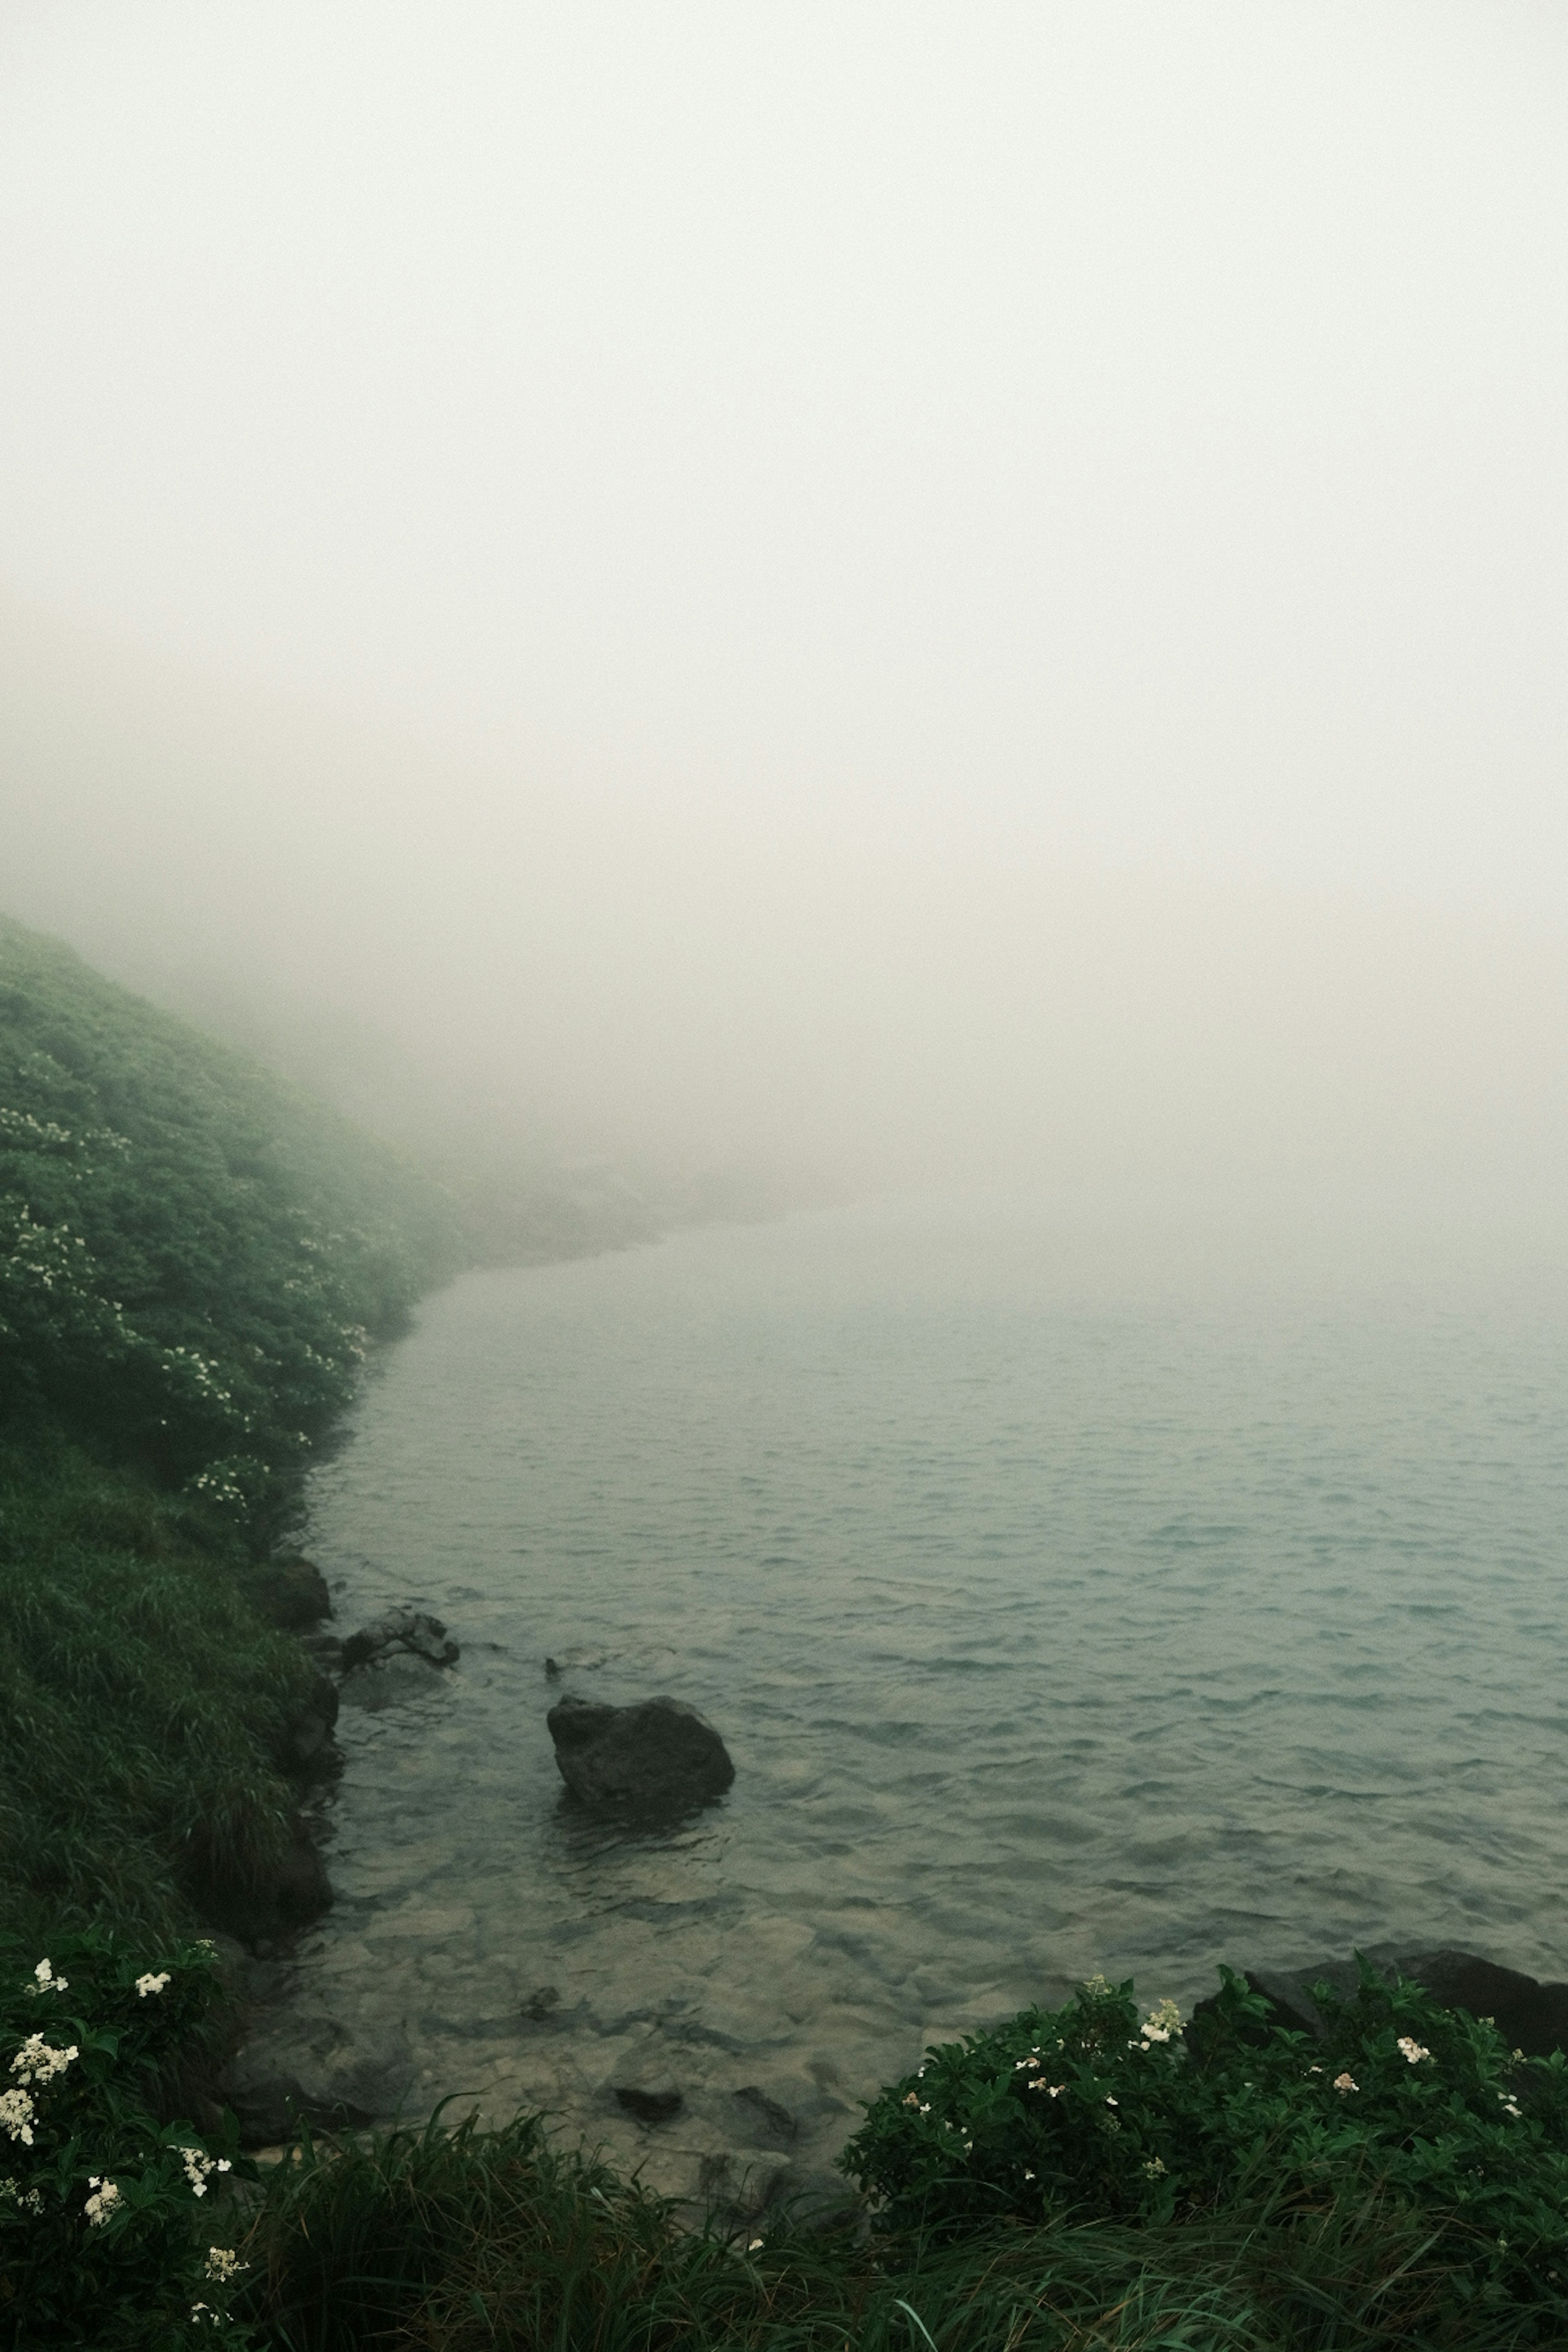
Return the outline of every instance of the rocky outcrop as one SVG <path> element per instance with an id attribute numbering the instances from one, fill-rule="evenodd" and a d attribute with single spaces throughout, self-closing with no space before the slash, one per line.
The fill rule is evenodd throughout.
<path id="1" fill-rule="evenodd" d="M 1418 1984 L 1440 2005 L 1493 2020 L 1510 2045 L 1531 2057 L 1568 2048 L 1568 1983 L 1541 1980 L 1453 1947 L 1414 1952 L 1404 1947 L 1383 1945 L 1369 1948 L 1364 1957 L 1388 1978 L 1396 1975 Z M 1354 1957 L 1297 1969 L 1247 1970 L 1247 1984 L 1270 2002 L 1272 2025 L 1321 2036 L 1325 2029 L 1310 1992 L 1314 1984 L 1325 1980 L 1342 1999 L 1353 1996 L 1360 1979 Z M 1201 2046 L 1202 2021 L 1215 2006 L 1214 1998 L 1197 2004 L 1193 2021 Z"/>
<path id="2" fill-rule="evenodd" d="M 618 1708 L 566 1696 L 549 1711 L 547 1720 L 560 1772 L 574 1797 L 596 1809 L 643 1814 L 667 1814 L 683 1811 L 718 1798 L 732 1784 L 735 1770 L 718 1730 L 692 1707 L 667 1696 L 659 1696 Z"/>

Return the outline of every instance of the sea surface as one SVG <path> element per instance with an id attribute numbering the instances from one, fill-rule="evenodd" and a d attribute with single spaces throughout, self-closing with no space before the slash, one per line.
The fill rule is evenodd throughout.
<path id="1" fill-rule="evenodd" d="M 1538 1974 L 1568 1975 L 1568 1291 L 1560 1263 L 1389 1229 L 1349 1244 L 1063 1219 L 1013 1204 L 914 1202 L 803 1215 L 568 1265 L 469 1274 L 423 1304 L 416 1330 L 377 1362 L 345 1445 L 314 1475 L 309 1547 L 333 1583 L 344 1631 L 396 1601 L 437 1612 L 463 1647 L 459 1664 L 390 1706 L 343 1708 L 345 1770 L 329 1811 L 335 1908 L 300 1950 L 289 2000 L 346 2077 L 369 2056 L 404 2069 L 409 2114 L 449 2093 L 492 2122 L 530 2103 L 679 2194 L 757 2200 L 816 2177 L 876 2088 L 937 2040 L 1104 1971 L 1189 2007 L 1232 1965 L 1302 1961 L 1378 1942 L 1458 1942 Z M 563 1792 L 544 1718 L 563 1689 L 614 1702 L 668 1692 L 712 1718 L 737 1767 L 731 1795 L 688 1822 L 651 1832 L 585 1820 Z M 661 2078 L 683 2092 L 673 2123 L 638 2125 L 615 2091 Z"/>

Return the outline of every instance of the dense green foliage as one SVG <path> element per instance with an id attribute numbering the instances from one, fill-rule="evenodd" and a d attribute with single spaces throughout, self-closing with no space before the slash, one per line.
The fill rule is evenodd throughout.
<path id="1" fill-rule="evenodd" d="M 455 1265 L 461 1247 L 447 1198 L 389 1151 L 270 1075 L 101 979 L 62 946 L 0 919 L 0 1925 L 31 1937 L 97 1918 L 147 1937 L 233 1918 L 289 1850 L 300 1792 L 278 1768 L 280 1739 L 311 1686 L 304 1656 L 250 1605 L 247 1568 L 286 1527 L 311 1454 L 353 1392 L 368 1335 L 395 1330 L 420 1288 Z"/>
<path id="2" fill-rule="evenodd" d="M 1313 1993 L 1328 2029 L 1322 2041 L 1268 2025 L 1268 2006 L 1229 1970 L 1191 2046 L 1170 2003 L 1141 2020 L 1131 1988 L 1093 1980 L 1059 2011 L 1027 2011 L 1004 2028 L 930 2052 L 917 2074 L 881 2094 L 844 2156 L 845 2168 L 880 2205 L 890 2227 L 956 2237 L 1005 2218 L 1026 2223 L 1103 2217 L 1152 2227 L 1257 2206 L 1266 2196 L 1294 2207 L 1349 2205 L 1369 2193 L 1430 2230 L 1474 2306 L 1539 2316 L 1541 2342 L 1568 2337 L 1568 2060 L 1518 2058 L 1489 2022 L 1439 2008 L 1416 1984 L 1389 1981 L 1363 1964 L 1357 1996 L 1342 2001 L 1326 1984 Z"/>
<path id="3" fill-rule="evenodd" d="M 412 2130 L 342 2142 L 305 2140 L 299 2161 L 270 2172 L 244 2254 L 250 2264 L 237 2306 L 276 2352 L 1510 2352 L 1563 2340 L 1539 2310 L 1474 2292 L 1471 2242 L 1462 2223 L 1419 2213 L 1368 2179 L 1342 2196 L 1255 2190 L 1177 2220 L 1043 2219 L 963 2231 L 814 2230 L 805 2213 L 741 2234 L 681 2227 L 672 2209 L 585 2155 L 553 2148 L 535 2118 L 498 2132 Z"/>
<path id="4" fill-rule="evenodd" d="M 218 2326 L 237 2350 L 245 2336 L 225 2324 L 241 2259 L 235 2243 L 246 2222 L 231 2191 L 255 2167 L 240 2157 L 231 2126 L 213 2140 L 166 2110 L 173 2073 L 209 2030 L 222 1993 L 210 1946 L 177 1947 L 156 1963 L 137 1960 L 110 1938 L 91 1933 L 56 1939 L 51 1951 L 27 1965 L 15 1945 L 0 1949 L 0 2046 L 5 2068 L 0 2090 L 0 2342 L 17 2347 L 92 2345 L 98 2352 L 170 2352 Z"/>

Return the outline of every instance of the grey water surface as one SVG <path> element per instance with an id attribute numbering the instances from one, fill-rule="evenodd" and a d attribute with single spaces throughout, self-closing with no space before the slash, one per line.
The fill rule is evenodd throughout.
<path id="1" fill-rule="evenodd" d="M 463 1645 L 460 1664 L 422 1696 L 374 1714 L 345 1707 L 329 1862 L 339 1901 L 300 1952 L 297 2002 L 406 2056 L 414 2111 L 449 2092 L 492 2121 L 532 2103 L 682 2194 L 826 2160 L 877 2086 L 934 2039 L 1104 1970 L 1188 2005 L 1213 1985 L 1215 1962 L 1300 1959 L 1393 1937 L 1458 1941 L 1538 1973 L 1568 1974 L 1563 1565 L 1568 1556 L 1568 1289 L 1552 1267 L 1459 1260 L 1436 1243 L 1314 1254 L 1061 1230 L 1043 1213 L 924 1205 L 816 1213 L 569 1265 L 469 1274 L 432 1299 L 370 1381 L 348 1444 L 314 1476 L 310 1538 L 348 1627 L 395 1601 L 435 1609 Z M 720 1726 L 738 1770 L 730 1797 L 689 1822 L 655 1832 L 584 1821 L 563 1796 L 544 1721 L 561 1689 L 616 1701 L 668 1691 Z M 636 2073 L 674 2075 L 686 2105 L 673 2124 L 637 2126 L 612 2094 Z"/>

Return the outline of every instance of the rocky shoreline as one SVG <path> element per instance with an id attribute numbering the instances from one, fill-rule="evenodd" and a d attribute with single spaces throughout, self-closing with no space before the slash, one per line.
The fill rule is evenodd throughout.
<path id="1" fill-rule="evenodd" d="M 252 1926 L 226 1946 L 247 2021 L 220 2088 L 251 2147 L 278 2146 L 302 2122 L 353 2129 L 426 2117 L 447 2092 L 489 2124 L 529 2105 L 690 2207 L 742 2221 L 792 2198 L 842 2207 L 849 2193 L 832 2164 L 868 2096 L 918 2055 L 917 2048 L 801 2051 L 786 2019 L 735 2014 L 721 1976 L 656 1988 L 634 1949 L 563 1990 L 500 1966 L 473 2015 L 447 2024 L 447 2057 L 425 2044 L 401 1957 L 413 1935 L 437 1958 L 472 1927 L 472 1909 L 446 1915 L 423 1893 L 343 1931 L 324 1973 L 308 1932 L 333 1898 L 316 1838 L 326 1819 L 323 1801 L 342 1759 L 337 1738 L 340 1708 L 399 1709 L 400 1741 L 428 1710 L 404 1702 L 438 1699 L 460 1650 L 438 1618 L 394 1608 L 344 1639 L 330 1627 L 327 1585 L 306 1560 L 270 1569 L 275 1622 L 289 1615 L 320 1668 L 310 1700 L 286 1731 L 288 1767 L 303 1792 L 299 1822 L 308 1864 L 256 1906 Z M 723 1792 L 733 1770 L 713 1727 L 672 1700 L 620 1708 L 593 1706 L 564 1693 L 549 1714 L 562 1778 L 588 1807 L 636 1810 L 639 1788 L 659 1801 L 698 1804 Z M 1372 1964 L 1415 1979 L 1443 2003 L 1494 2019 L 1511 2045 L 1532 2056 L 1568 2045 L 1568 1984 L 1540 1980 L 1474 1952 L 1405 1940 L 1368 1948 Z M 1310 1988 L 1324 1978 L 1342 1994 L 1354 1990 L 1355 1961 L 1342 1953 L 1314 1964 L 1249 1969 L 1247 1980 L 1292 2031 L 1321 2032 Z M 787 2011 L 786 1980 L 810 1935 L 780 1918 L 754 1932 L 794 1937 L 753 1978 L 773 1977 Z M 975 2015 L 928 2029 L 925 2038 L 946 2040 L 991 2020 Z M 671 1789 L 658 1777 L 683 1754 L 695 1776 Z M 641 1756 L 644 1778 L 627 1780 L 627 1758 Z M 639 1748 L 636 1733 L 647 1727 L 656 1746 Z"/>

